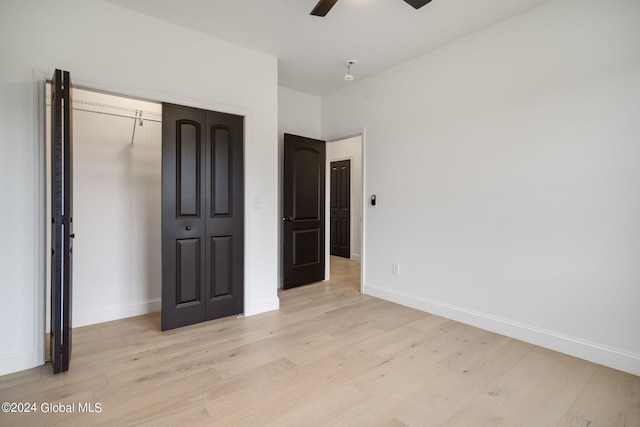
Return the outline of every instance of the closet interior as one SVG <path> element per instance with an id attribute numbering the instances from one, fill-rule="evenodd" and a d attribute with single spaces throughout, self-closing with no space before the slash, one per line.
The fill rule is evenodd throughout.
<path id="1" fill-rule="evenodd" d="M 73 328 L 160 310 L 161 282 L 161 184 L 162 104 L 87 90 L 74 87 L 72 92 L 74 233 L 73 252 L 73 283 L 72 324 Z M 50 85 L 47 83 L 47 165 L 50 165 Z M 47 211 L 50 212 L 50 171 L 46 171 Z M 45 331 L 49 331 L 50 314 L 49 310 L 50 284 L 47 282 L 47 323 Z M 50 230 L 47 230 L 47 247 L 50 252 Z M 46 257 L 48 261 L 46 277 L 50 277 L 50 258 Z"/>

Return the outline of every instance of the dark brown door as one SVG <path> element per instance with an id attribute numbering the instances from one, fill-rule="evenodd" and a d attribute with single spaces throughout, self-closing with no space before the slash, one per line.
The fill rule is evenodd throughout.
<path id="1" fill-rule="evenodd" d="M 72 275 L 73 201 L 73 175 L 71 85 L 69 72 L 56 70 L 52 80 L 51 125 L 52 136 L 51 157 L 52 230 L 51 295 L 51 332 L 50 357 L 54 373 L 58 373 L 68 371 L 71 353 Z"/>
<path id="2" fill-rule="evenodd" d="M 330 253 L 337 256 L 350 258 L 350 160 L 331 162 L 330 175 Z"/>
<path id="3" fill-rule="evenodd" d="M 322 141 L 289 134 L 284 134 L 284 164 L 283 183 L 284 187 L 283 202 L 283 289 L 285 289 L 324 280 L 325 268 L 325 174 L 326 143 Z"/>
<path id="4" fill-rule="evenodd" d="M 243 309 L 244 277 L 244 195 L 243 170 L 244 119 L 240 116 L 163 103 L 162 197 L 162 329 L 165 330 L 240 313 Z"/>

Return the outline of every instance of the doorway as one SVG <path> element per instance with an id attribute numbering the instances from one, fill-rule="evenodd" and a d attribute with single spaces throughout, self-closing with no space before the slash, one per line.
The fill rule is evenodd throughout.
<path id="1" fill-rule="evenodd" d="M 348 232 L 349 250 L 348 254 L 341 255 L 353 260 L 362 261 L 363 243 L 363 136 L 360 134 L 354 136 L 332 140 L 327 142 L 327 166 L 330 171 L 331 163 L 338 162 L 348 161 L 350 166 L 349 175 L 349 205 L 350 209 L 349 216 L 349 225 Z M 328 212 L 329 217 L 332 212 Z M 326 237 L 330 241 L 331 237 Z M 326 255 L 330 259 L 329 254 Z"/>
<path id="2" fill-rule="evenodd" d="M 75 87 L 73 91 L 74 170 L 76 183 L 74 187 L 75 213 L 74 223 L 75 239 L 73 275 L 75 285 L 71 326 L 78 327 L 154 312 L 161 311 L 163 266 L 162 257 L 162 170 L 163 104 Z M 207 128 L 216 135 L 215 151 L 203 157 L 216 159 L 216 167 L 210 171 L 208 182 L 216 183 L 216 188 L 209 189 L 217 204 L 211 208 L 213 227 L 221 231 L 232 216 L 242 219 L 244 196 L 236 188 L 243 187 L 241 164 L 227 165 L 220 159 L 233 157 L 241 161 L 243 157 L 243 123 L 229 125 L 225 120 L 232 115 L 212 112 L 217 118 L 222 117 L 222 122 Z M 232 315 L 242 312 L 244 304 L 242 292 L 243 266 L 241 262 L 228 271 L 221 261 L 226 254 L 237 260 L 242 260 L 243 236 L 239 234 L 233 243 L 230 239 L 231 233 L 208 240 L 217 254 L 215 261 L 215 298 L 210 298 L 207 305 L 227 304 L 231 293 L 220 290 L 225 278 L 233 279 L 234 284 Z M 45 330 L 50 331 L 50 284 L 46 281 Z M 224 213 L 224 189 L 234 187 L 233 197 L 229 197 L 227 209 Z M 50 134 L 50 103 L 46 102 L 46 135 Z M 223 142 L 232 138 L 237 139 L 233 154 Z M 51 143 L 47 135 L 45 161 L 49 164 Z M 47 221 L 47 252 L 50 252 L 50 225 Z M 50 210 L 50 191 L 46 191 L 47 199 L 46 213 Z M 50 276 L 51 264 L 47 256 L 46 277 Z M 50 99 L 50 85 L 46 84 L 46 100 Z M 224 181 L 225 170 L 234 178 Z M 228 313 L 216 307 L 217 316 Z M 47 173 L 45 188 L 51 187 Z M 201 263 L 203 268 L 211 264 L 208 260 Z"/>
<path id="3" fill-rule="evenodd" d="M 350 250 L 347 258 L 356 261 L 360 261 L 361 276 L 360 285 L 360 290 L 364 282 L 363 253 L 364 244 L 363 189 L 363 174 L 364 132 L 353 136 L 338 138 L 326 142 L 325 179 L 325 187 L 330 189 L 330 165 L 332 161 L 349 160 L 351 165 L 350 176 L 351 191 L 350 198 L 350 222 L 349 232 Z M 328 190 L 325 194 L 325 216 L 326 220 L 325 231 L 325 236 L 323 240 L 325 249 L 324 262 L 325 266 L 324 273 L 318 280 L 329 280 L 331 276 L 330 233 L 330 195 Z M 286 190 L 281 182 L 283 190 L 282 209 L 281 214 L 283 220 L 281 247 L 284 253 L 284 241 L 286 233 L 286 227 L 289 217 L 285 206 Z M 281 262 L 282 268 L 281 272 L 283 281 L 285 276 L 284 272 L 287 267 L 287 257 L 281 252 L 282 257 Z M 282 288 L 287 289 L 283 282 Z"/>
<path id="4" fill-rule="evenodd" d="M 161 104 L 137 99 L 74 87 L 72 101 L 74 144 L 73 150 L 74 162 L 74 256 L 73 271 L 74 281 L 72 323 L 73 328 L 160 310 L 161 278 L 160 236 L 161 141 Z M 46 120 L 45 165 L 50 165 L 50 84 L 45 84 L 46 102 L 44 116 Z M 45 343 L 50 329 L 50 281 L 46 280 Z M 51 198 L 49 171 L 45 176 L 45 217 L 49 217 Z M 45 247 L 51 249 L 50 221 L 45 221 Z M 51 266 L 50 257 L 46 257 L 46 278 L 50 277 Z"/>

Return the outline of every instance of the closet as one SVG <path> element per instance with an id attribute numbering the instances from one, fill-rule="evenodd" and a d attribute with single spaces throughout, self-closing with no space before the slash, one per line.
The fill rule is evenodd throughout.
<path id="1" fill-rule="evenodd" d="M 162 187 L 162 329 L 166 330 L 243 312 L 244 254 L 244 197 L 243 168 L 244 118 L 236 115 L 163 103 Z"/>

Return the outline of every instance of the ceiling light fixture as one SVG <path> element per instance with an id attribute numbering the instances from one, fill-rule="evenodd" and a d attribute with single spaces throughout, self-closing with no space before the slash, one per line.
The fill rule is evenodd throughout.
<path id="1" fill-rule="evenodd" d="M 344 77 L 345 80 L 348 81 L 353 81 L 354 77 L 351 73 L 351 67 L 356 64 L 358 64 L 358 61 L 356 60 L 349 60 L 347 61 L 346 62 L 347 68 L 347 72 Z"/>

